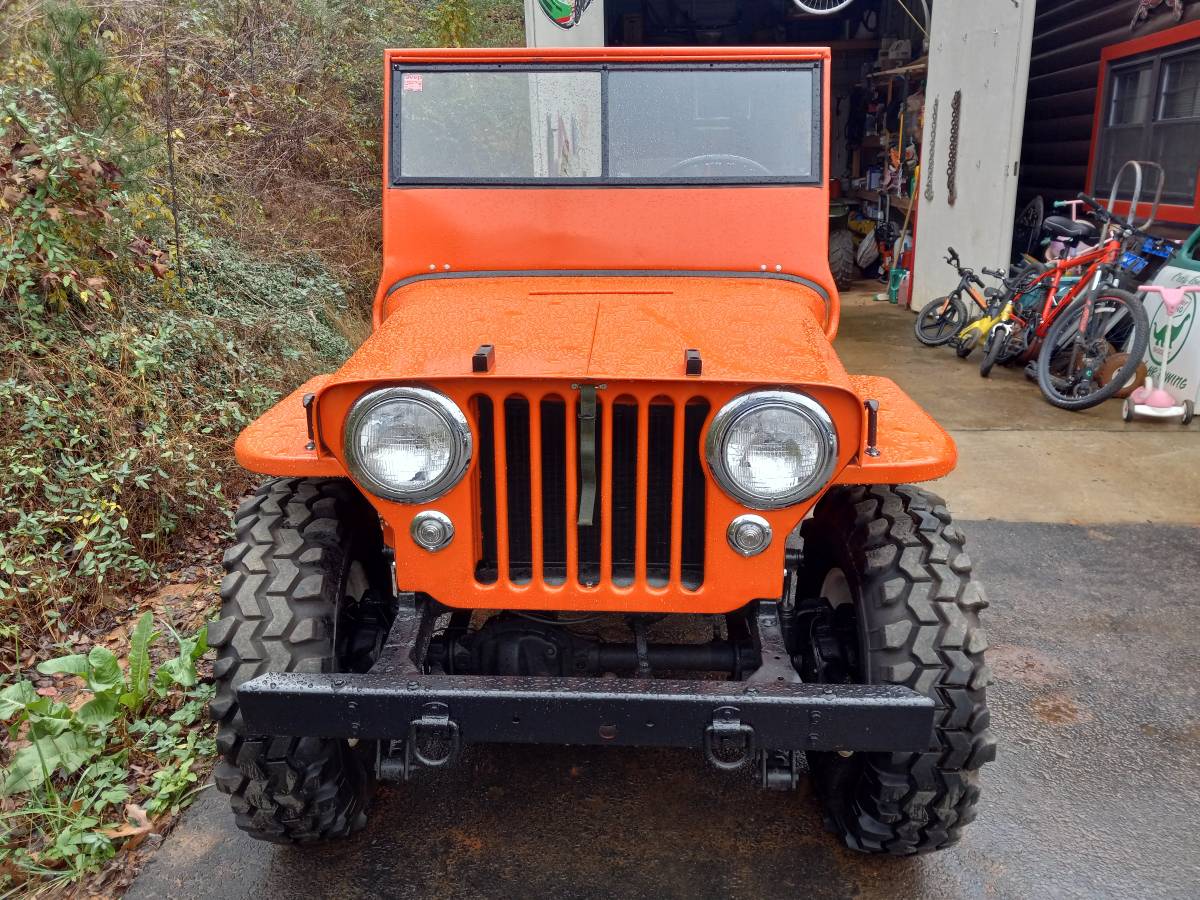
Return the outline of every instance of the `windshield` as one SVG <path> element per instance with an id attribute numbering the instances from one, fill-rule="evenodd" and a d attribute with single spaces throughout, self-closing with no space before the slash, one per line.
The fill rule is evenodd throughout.
<path id="1" fill-rule="evenodd" d="M 488 67 L 395 67 L 392 74 L 392 183 L 437 183 L 563 184 L 572 183 L 814 183 L 820 180 L 819 68 L 814 63 L 786 65 L 612 66 L 525 69 Z"/>

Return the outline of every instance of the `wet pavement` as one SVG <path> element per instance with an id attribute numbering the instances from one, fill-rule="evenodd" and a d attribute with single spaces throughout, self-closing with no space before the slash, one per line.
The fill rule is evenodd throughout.
<path id="1" fill-rule="evenodd" d="M 1200 842 L 1195 831 L 1200 800 L 1200 692 L 1195 668 L 1200 657 L 1200 602 L 1194 589 L 1200 529 L 1147 525 L 1093 526 L 965 521 L 970 551 L 993 602 L 985 620 L 997 682 L 989 693 L 1000 747 L 998 760 L 984 769 L 981 813 L 957 847 L 929 856 L 897 860 L 852 854 L 826 832 L 807 784 L 793 794 L 763 792 L 744 777 L 721 775 L 706 769 L 698 753 L 683 751 L 501 746 L 472 748 L 455 771 L 382 792 L 367 831 L 339 844 L 297 850 L 256 843 L 235 830 L 224 796 L 206 790 L 133 885 L 130 898 L 455 897 L 813 897 L 1196 897 L 1200 892 Z"/>

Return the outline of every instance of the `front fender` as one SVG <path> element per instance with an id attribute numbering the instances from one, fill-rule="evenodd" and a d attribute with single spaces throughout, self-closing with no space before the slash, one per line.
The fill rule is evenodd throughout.
<path id="1" fill-rule="evenodd" d="M 337 458 L 323 449 L 317 433 L 310 446 L 307 417 L 302 399 L 308 394 L 316 394 L 330 379 L 331 375 L 320 375 L 309 380 L 270 409 L 241 432 L 234 446 L 236 460 L 243 468 L 256 473 L 279 476 L 320 477 L 340 477 L 348 474 Z"/>
<path id="2" fill-rule="evenodd" d="M 850 380 L 855 392 L 864 403 L 871 399 L 879 401 L 876 455 L 867 454 L 867 414 L 864 406 L 862 436 L 863 444 L 859 452 L 835 479 L 835 483 L 852 484 L 896 484 L 921 482 L 940 478 L 954 469 L 957 459 L 957 451 L 953 439 L 937 422 L 892 380 L 884 377 L 864 375 L 849 375 Z"/>

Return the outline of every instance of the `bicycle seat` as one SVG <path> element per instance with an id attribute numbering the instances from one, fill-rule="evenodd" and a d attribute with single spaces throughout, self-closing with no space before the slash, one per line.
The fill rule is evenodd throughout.
<path id="1" fill-rule="evenodd" d="M 1087 220 L 1074 220 L 1061 216 L 1049 216 L 1042 222 L 1042 229 L 1055 237 L 1073 240 L 1088 239 L 1096 237 L 1098 232 L 1097 227 Z"/>
<path id="2" fill-rule="evenodd" d="M 1001 288 L 989 287 L 984 290 L 984 295 L 986 299 L 995 299 L 1001 297 L 1004 292 Z"/>

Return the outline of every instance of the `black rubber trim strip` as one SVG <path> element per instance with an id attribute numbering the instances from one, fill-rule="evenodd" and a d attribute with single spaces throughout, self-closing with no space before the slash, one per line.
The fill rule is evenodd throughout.
<path id="1" fill-rule="evenodd" d="M 459 278 L 550 277 L 701 277 L 758 278 L 788 281 L 809 287 L 820 295 L 826 307 L 826 323 L 830 314 L 830 298 L 826 289 L 818 283 L 803 277 L 786 273 L 725 270 L 662 270 L 658 269 L 636 270 L 569 269 L 565 270 L 477 270 L 421 273 L 403 278 L 393 283 L 384 294 L 385 299 L 401 288 L 415 282 Z"/>

